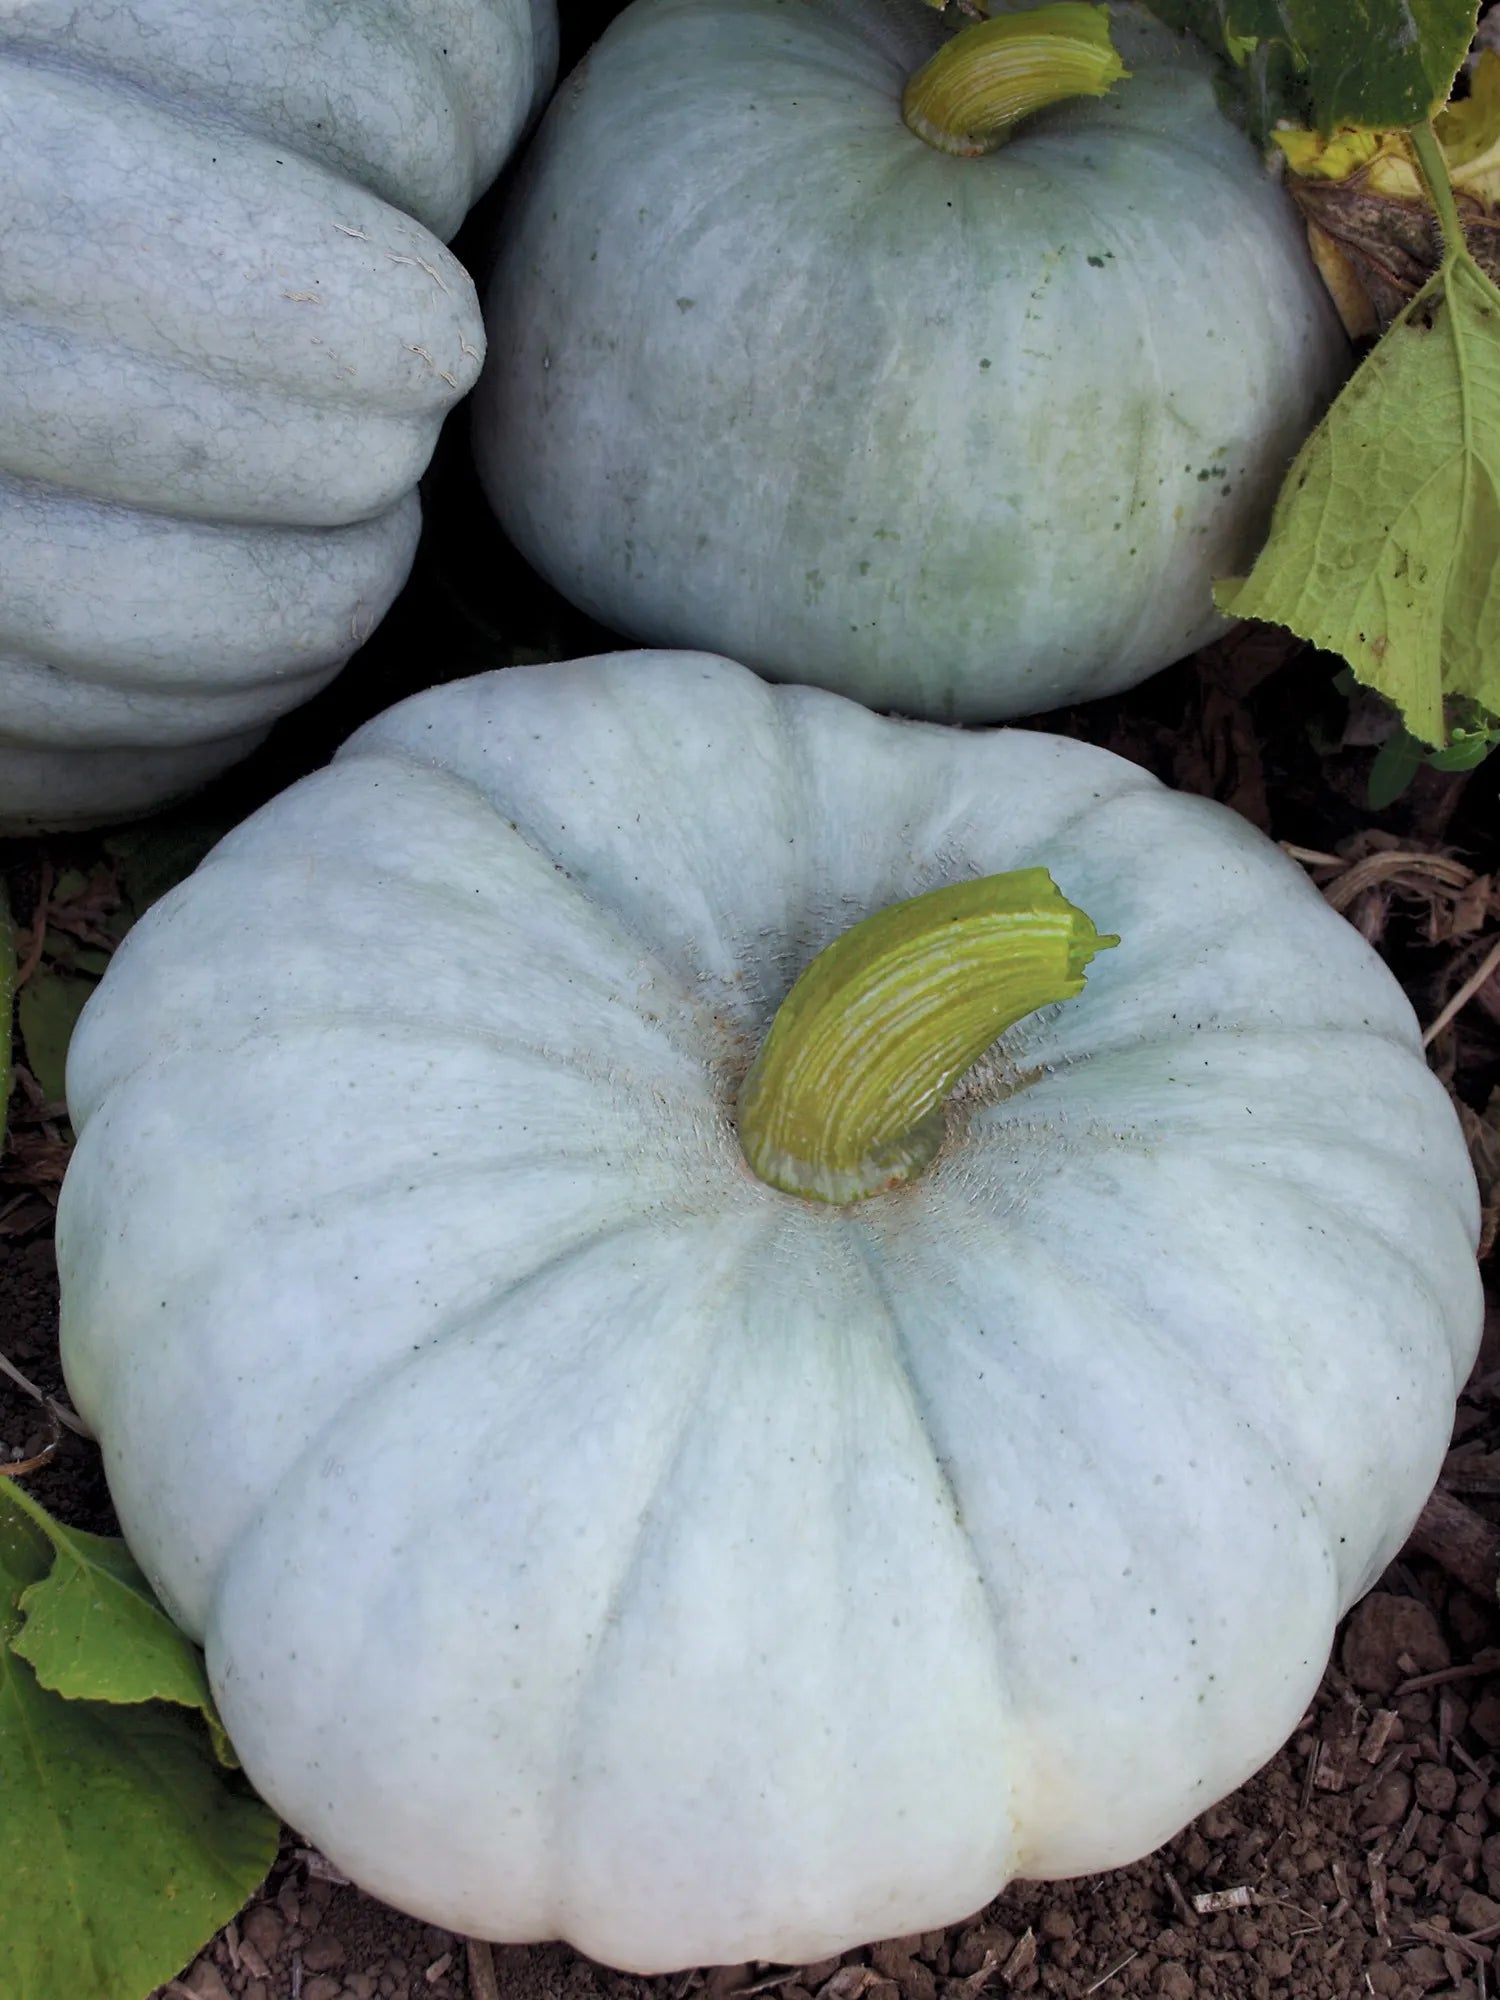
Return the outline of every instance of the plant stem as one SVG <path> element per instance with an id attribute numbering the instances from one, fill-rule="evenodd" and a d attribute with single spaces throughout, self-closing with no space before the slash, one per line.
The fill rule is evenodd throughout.
<path id="1" fill-rule="evenodd" d="M 1445 252 L 1449 258 L 1466 253 L 1467 244 L 1442 149 L 1430 119 L 1411 128 L 1409 136 L 1442 230 Z"/>
<path id="2" fill-rule="evenodd" d="M 937 151 L 976 158 L 1002 146 L 1022 119 L 1047 106 L 1081 95 L 1101 95 L 1128 73 L 1110 41 L 1106 8 L 1075 0 L 1055 0 L 1053 4 L 977 23 L 957 33 L 908 79 L 902 98 L 902 116 L 909 129 Z"/>
<path id="3" fill-rule="evenodd" d="M 921 1171 L 935 1155 L 944 1134 L 946 1098 L 960 1079 L 1007 1028 L 1037 1008 L 1078 994 L 1090 958 L 1118 940 L 1100 936 L 1089 918 L 1063 898 L 1044 868 L 1029 868 L 952 885 L 881 910 L 836 938 L 803 972 L 782 1004 L 739 1095 L 739 1136 L 748 1165 L 768 1184 L 804 1198 L 844 1204 L 895 1188 Z"/>

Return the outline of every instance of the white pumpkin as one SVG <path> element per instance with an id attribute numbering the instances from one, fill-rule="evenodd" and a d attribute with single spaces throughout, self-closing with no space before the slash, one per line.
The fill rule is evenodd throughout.
<path id="1" fill-rule="evenodd" d="M 1480 1326 L 1476 1191 L 1456 1121 L 1392 975 L 1280 851 L 1240 819 L 1098 749 L 1035 732 L 966 733 L 892 720 L 707 656 L 640 653 L 481 676 L 406 701 L 236 831 L 132 932 L 84 1014 L 70 1055 L 69 1102 L 80 1135 L 58 1217 L 66 1379 L 98 1435 L 124 1531 L 174 1616 L 206 1645 L 211 1681 L 246 1769 L 273 1804 L 368 1889 L 438 1924 L 506 1940 L 564 1936 L 603 1960 L 643 1970 L 755 1958 L 794 1963 L 961 1918 L 1015 1876 L 1062 1876 L 1131 1860 L 1247 1776 L 1290 1732 L 1321 1675 L 1336 1620 L 1400 1546 L 1436 1474 Z M 857 919 L 938 885 L 1035 865 L 1121 941 L 1091 966 L 1083 996 L 1015 1026 L 951 1099 L 938 1156 L 902 1188 L 843 1206 L 777 1192 L 746 1166 L 732 1113 L 745 1068 L 799 968 Z"/>
<path id="2" fill-rule="evenodd" d="M 441 244 L 497 170 L 553 76 L 556 34 L 552 0 L 141 0 L 17 0 L 0 17 L 0 708 L 0 832 L 119 816 L 188 789 L 250 748 L 275 718 L 329 680 L 382 616 L 410 567 L 420 518 L 414 491 L 446 411 L 475 380 L 484 340 L 471 280 Z"/>
<path id="3" fill-rule="evenodd" d="M 987 158 L 937 152 L 902 123 L 902 87 L 952 30 L 918 0 L 634 0 L 556 96 L 508 195 L 487 306 L 490 354 L 475 404 L 475 446 L 484 487 L 506 532 L 543 576 L 605 624 L 653 644 L 709 646 L 773 676 L 828 685 L 877 709 L 990 722 L 1131 686 L 1222 629 L 1210 582 L 1251 560 L 1288 463 L 1349 365 L 1349 347 L 1310 261 L 1299 219 L 1215 102 L 1207 59 L 1126 0 L 1110 9 L 1111 31 L 1132 74 L 1108 93 L 1044 110 Z"/>

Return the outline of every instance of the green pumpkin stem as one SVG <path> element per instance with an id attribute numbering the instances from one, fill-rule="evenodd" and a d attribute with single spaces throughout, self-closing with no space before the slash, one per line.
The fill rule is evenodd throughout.
<path id="1" fill-rule="evenodd" d="M 1408 135 L 1441 227 L 1445 252 L 1451 257 L 1467 251 L 1467 243 L 1442 148 L 1430 120 L 1412 127 Z"/>
<path id="2" fill-rule="evenodd" d="M 902 116 L 909 129 L 936 150 L 975 158 L 1001 147 L 1020 120 L 1045 107 L 1078 96 L 1099 96 L 1128 74 L 1110 39 L 1107 8 L 1077 0 L 1057 0 L 1052 4 L 974 24 L 955 35 L 909 78 L 902 97 Z"/>
<path id="3" fill-rule="evenodd" d="M 790 1194 L 843 1205 L 896 1187 L 925 1168 L 942 1142 L 946 1098 L 965 1073 L 1008 1027 L 1038 1008 L 1077 995 L 1092 955 L 1119 940 L 1099 935 L 1090 919 L 1063 898 L 1045 868 L 1035 867 L 951 885 L 884 909 L 843 933 L 806 967 L 784 1000 L 739 1095 L 737 1123 L 745 1159 L 761 1180 Z"/>

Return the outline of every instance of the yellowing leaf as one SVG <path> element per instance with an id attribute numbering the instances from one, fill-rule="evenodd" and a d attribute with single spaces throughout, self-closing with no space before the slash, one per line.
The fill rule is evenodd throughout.
<path id="1" fill-rule="evenodd" d="M 1341 127 L 1327 136 L 1314 130 L 1283 126 L 1272 133 L 1272 140 L 1282 154 L 1291 172 L 1302 177 L 1342 180 L 1371 162 L 1393 135 L 1357 127 Z"/>
<path id="2" fill-rule="evenodd" d="M 1468 696 L 1484 710 L 1500 712 L 1500 294 L 1465 253 L 1456 253 L 1417 296 L 1361 366 L 1298 456 L 1276 504 L 1269 540 L 1248 578 L 1219 584 L 1215 599 L 1226 612 L 1280 624 L 1346 659 L 1359 680 L 1389 698 L 1413 735 L 1430 744 L 1445 743 L 1444 696 Z"/>
<path id="3" fill-rule="evenodd" d="M 1292 174 L 1298 178 L 1339 182 L 1358 178 L 1365 192 L 1394 200 L 1431 204 L 1406 131 L 1344 125 L 1327 134 L 1292 126 L 1281 126 L 1270 135 Z M 1470 96 L 1448 105 L 1432 123 L 1455 192 L 1488 210 L 1500 206 L 1500 55 L 1485 49 L 1476 68 Z"/>
<path id="4" fill-rule="evenodd" d="M 1471 174 L 1488 155 L 1491 165 L 1500 153 L 1500 55 L 1488 47 L 1481 52 L 1470 80 L 1470 95 L 1447 105 L 1434 120 L 1434 127 L 1456 187 L 1462 188 Z"/>

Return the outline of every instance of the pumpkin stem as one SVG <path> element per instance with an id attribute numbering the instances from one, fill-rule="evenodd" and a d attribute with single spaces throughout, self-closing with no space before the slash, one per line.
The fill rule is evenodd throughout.
<path id="1" fill-rule="evenodd" d="M 937 151 L 975 158 L 999 148 L 1022 119 L 1041 109 L 1076 96 L 1098 96 L 1129 74 L 1110 40 L 1107 7 L 1078 0 L 1057 0 L 1052 4 L 978 23 L 960 31 L 909 78 L 902 96 L 902 115 L 907 127 Z"/>
<path id="2" fill-rule="evenodd" d="M 739 1136 L 746 1160 L 763 1182 L 804 1198 L 844 1204 L 895 1188 L 925 1168 L 942 1143 L 946 1096 L 998 1036 L 1029 1012 L 1080 993 L 1090 958 L 1119 940 L 1099 935 L 1090 919 L 1063 898 L 1045 868 L 1034 867 L 951 885 L 894 905 L 851 927 L 810 962 L 785 998 L 738 1096 Z"/>

